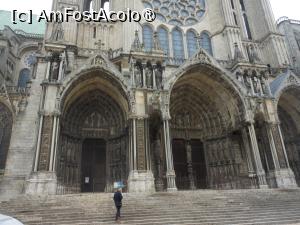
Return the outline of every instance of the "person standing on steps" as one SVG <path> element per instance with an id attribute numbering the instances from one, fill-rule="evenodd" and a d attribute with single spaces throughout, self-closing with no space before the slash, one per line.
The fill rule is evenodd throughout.
<path id="1" fill-rule="evenodd" d="M 114 202 L 117 210 L 115 220 L 118 223 L 120 223 L 121 214 L 122 200 L 123 199 L 122 192 L 122 188 L 119 188 L 114 194 Z"/>

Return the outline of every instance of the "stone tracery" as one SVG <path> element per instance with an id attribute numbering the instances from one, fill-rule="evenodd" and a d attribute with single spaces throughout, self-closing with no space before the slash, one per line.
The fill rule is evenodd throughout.
<path id="1" fill-rule="evenodd" d="M 154 9 L 157 13 L 157 18 L 161 20 L 162 22 L 166 22 L 170 24 L 179 26 L 182 25 L 192 25 L 200 21 L 205 13 L 206 9 L 206 5 L 205 0 L 151 0 L 144 0 L 143 2 L 145 7 Z"/>

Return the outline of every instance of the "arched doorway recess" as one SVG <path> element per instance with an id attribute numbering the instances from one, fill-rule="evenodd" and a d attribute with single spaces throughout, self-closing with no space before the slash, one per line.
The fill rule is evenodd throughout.
<path id="1" fill-rule="evenodd" d="M 171 128 L 172 147 L 176 177 L 176 182 L 178 189 L 188 189 L 209 188 L 220 189 L 249 188 L 257 185 L 256 179 L 249 176 L 251 157 L 251 153 L 246 151 L 245 147 L 246 143 L 242 133 L 243 126 L 244 105 L 238 92 L 231 83 L 215 71 L 208 67 L 201 65 L 190 69 L 176 81 L 172 88 L 170 100 Z"/>
<path id="2" fill-rule="evenodd" d="M 124 90 L 120 83 L 113 78 L 98 71 L 95 71 L 81 76 L 83 77 L 74 82 L 64 96 L 62 103 L 62 112 L 59 140 L 59 148 L 57 158 L 57 164 L 56 168 L 58 177 L 58 192 L 62 193 L 91 192 L 107 192 L 113 190 L 113 183 L 117 181 L 127 181 L 129 171 L 128 158 L 128 136 L 127 119 L 128 105 Z"/>

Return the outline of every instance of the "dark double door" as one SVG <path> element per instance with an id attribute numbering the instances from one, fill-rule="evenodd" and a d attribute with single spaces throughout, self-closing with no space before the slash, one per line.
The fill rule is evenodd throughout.
<path id="1" fill-rule="evenodd" d="M 174 167 L 176 175 L 176 184 L 178 189 L 185 190 L 190 189 L 190 181 L 188 169 L 187 155 L 186 146 L 186 141 L 183 139 L 174 139 L 172 145 L 174 163 Z M 198 140 L 191 140 L 190 143 L 192 150 L 192 163 L 191 163 L 193 171 L 193 175 L 195 186 L 199 189 L 203 189 L 207 188 L 207 171 L 205 159 L 204 148 L 202 142 Z"/>
<path id="2" fill-rule="evenodd" d="M 87 139 L 83 142 L 82 153 L 82 165 L 81 188 L 82 192 L 104 192 L 106 185 L 106 142 L 101 139 Z"/>

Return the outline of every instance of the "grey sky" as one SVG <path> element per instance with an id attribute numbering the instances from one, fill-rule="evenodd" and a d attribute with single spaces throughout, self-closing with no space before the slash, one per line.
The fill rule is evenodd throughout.
<path id="1" fill-rule="evenodd" d="M 0 9 L 3 10 L 11 10 L 16 9 L 22 11 L 32 9 L 35 13 L 39 14 L 43 9 L 47 10 L 51 10 L 52 0 L 1 0 L 1 4 Z M 298 0 L 270 0 L 271 3 L 274 11 L 275 18 L 277 19 L 282 16 L 287 16 L 292 19 L 295 19 L 300 20 L 300 15 L 299 11 L 300 7 L 300 1 Z M 135 1 L 139 1 L 137 0 L 132 0 Z"/>

